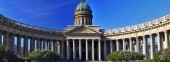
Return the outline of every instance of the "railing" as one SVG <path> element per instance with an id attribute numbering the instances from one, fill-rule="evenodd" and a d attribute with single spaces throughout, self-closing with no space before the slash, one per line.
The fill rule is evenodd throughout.
<path id="1" fill-rule="evenodd" d="M 13 20 L 10 19 L 0 14 L 0 22 L 4 22 L 8 24 L 14 25 L 18 27 L 21 27 L 29 29 L 38 31 L 51 33 L 55 33 L 59 34 L 63 32 L 63 30 L 58 30 L 46 28 L 39 27 L 26 24 Z"/>
<path id="2" fill-rule="evenodd" d="M 113 29 L 107 30 L 106 29 L 105 34 L 114 34 L 122 32 L 134 31 L 140 29 L 146 28 L 147 29 L 149 27 L 155 26 L 160 24 L 163 23 L 170 21 L 170 14 L 167 15 L 162 17 L 151 21 L 139 24 L 131 26 L 123 27 L 124 28 Z"/>

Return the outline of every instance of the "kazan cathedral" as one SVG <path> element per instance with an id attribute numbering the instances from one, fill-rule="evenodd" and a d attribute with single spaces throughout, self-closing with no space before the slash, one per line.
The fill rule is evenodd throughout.
<path id="1" fill-rule="evenodd" d="M 74 25 L 70 25 L 64 30 L 57 30 L 40 27 L 30 25 L 13 20 L 2 15 L 0 15 L 0 44 L 4 45 L 6 49 L 8 49 L 13 52 L 19 56 L 27 56 L 29 52 L 31 52 L 36 49 L 43 49 L 50 50 L 56 52 L 64 59 L 72 60 L 76 59 L 83 60 L 95 60 L 99 61 L 101 60 L 105 60 L 107 55 L 114 51 L 120 51 L 118 50 L 140 52 L 144 54 L 145 55 L 145 59 L 153 59 L 154 57 L 154 53 L 160 50 L 170 47 L 170 15 L 166 15 L 162 17 L 144 23 L 138 24 L 132 26 L 128 26 L 116 29 L 112 29 L 108 30 L 102 29 L 98 26 L 96 25 L 92 25 L 92 20 L 93 16 L 92 11 L 90 7 L 85 1 L 86 0 L 81 0 L 81 1 L 78 5 L 75 11 L 74 20 Z"/>

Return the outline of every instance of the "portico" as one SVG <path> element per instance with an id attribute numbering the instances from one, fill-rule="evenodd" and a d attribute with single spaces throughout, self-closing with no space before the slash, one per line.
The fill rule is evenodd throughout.
<path id="1" fill-rule="evenodd" d="M 96 28 L 95 29 L 91 29 L 91 26 L 84 26 L 78 27 L 74 26 L 70 26 L 69 28 L 68 26 L 68 29 L 72 27 L 77 27 L 73 29 L 69 31 L 69 30 L 65 33 L 67 41 L 67 59 L 71 59 L 75 60 L 73 59 L 88 60 L 101 60 L 101 32 L 100 34 L 99 30 L 94 30 L 98 28 L 98 26 L 92 26 Z"/>

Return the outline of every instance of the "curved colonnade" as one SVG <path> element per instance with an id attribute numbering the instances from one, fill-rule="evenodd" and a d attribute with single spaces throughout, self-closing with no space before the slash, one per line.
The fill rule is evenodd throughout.
<path id="1" fill-rule="evenodd" d="M 60 49 L 61 49 L 60 45 L 64 38 L 62 34 L 63 34 L 63 31 L 59 30 L 55 30 L 44 28 L 33 26 L 18 22 L 10 19 L 2 15 L 0 15 L 0 44 L 4 45 L 6 49 L 9 49 L 11 51 L 16 52 L 14 53 L 20 56 L 24 56 L 29 55 L 27 54 L 35 49 L 45 49 L 58 52 L 59 54 L 60 52 L 59 48 Z M 22 41 L 24 42 L 21 42 Z"/>
<path id="2" fill-rule="evenodd" d="M 139 52 L 143 53 L 146 57 L 146 59 L 149 58 L 153 59 L 154 57 L 154 53 L 165 48 L 169 48 L 170 46 L 170 30 L 169 32 L 170 28 L 170 15 L 166 15 L 166 16 L 159 18 L 155 20 L 140 24 L 128 27 L 116 29 L 108 30 L 106 31 L 104 36 L 106 41 L 110 41 L 110 50 L 111 52 L 115 50 L 117 51 L 122 50 L 126 50 Z M 112 47 L 113 45 L 111 44 L 117 44 L 113 47 Z"/>
<path id="3" fill-rule="evenodd" d="M 166 16 L 160 18 L 153 21 L 132 26 L 123 28 L 108 30 L 105 31 L 101 37 L 100 41 L 97 43 L 99 43 L 98 47 L 95 47 L 96 48 L 100 48 L 98 49 L 96 50 L 103 50 L 101 51 L 102 52 L 98 51 L 98 55 L 99 60 L 104 60 L 108 54 L 114 51 L 125 50 L 140 52 L 141 52 L 146 56 L 146 60 L 148 58 L 154 58 L 153 55 L 155 52 L 165 48 L 168 48 L 170 43 L 170 31 L 169 33 L 170 27 L 170 15 L 166 15 Z M 0 44 L 2 44 L 6 47 L 5 48 L 15 52 L 16 54 L 20 56 L 24 56 L 28 55 L 28 53 L 36 49 L 45 49 L 57 52 L 64 58 L 70 59 L 70 55 L 69 50 L 70 52 L 70 46 L 67 46 L 68 42 L 65 41 L 69 41 L 68 40 L 64 34 L 65 30 L 56 30 L 38 27 L 25 24 L 15 21 L 5 17 L 2 15 L 0 15 Z M 79 57 L 77 57 L 76 53 L 74 52 L 70 53 L 73 54 L 73 58 L 79 58 L 82 59 L 82 54 L 84 54 L 85 53 L 81 53 L 81 46 L 79 49 Z M 87 61 L 89 56 L 87 52 L 90 52 L 88 51 L 85 52 Z M 97 60 L 94 57 L 94 51 L 91 52 L 93 53 L 92 56 L 93 60 Z M 76 47 L 74 43 L 73 44 L 73 50 Z M 94 49 L 94 44 L 93 46 L 92 49 Z M 86 42 L 87 44 L 85 45 L 88 45 L 88 43 Z M 78 44 L 81 45 L 81 43 Z M 102 46 L 103 49 L 101 49 Z"/>

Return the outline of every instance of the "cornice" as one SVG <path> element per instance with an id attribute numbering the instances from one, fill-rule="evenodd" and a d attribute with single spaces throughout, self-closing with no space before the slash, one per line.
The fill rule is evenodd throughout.
<path id="1" fill-rule="evenodd" d="M 166 15 L 166 16 L 162 17 L 152 21 L 146 22 L 146 23 L 142 23 L 137 25 L 134 25 L 134 26 L 138 26 L 142 24 L 145 25 L 145 27 L 137 27 L 136 29 L 130 27 L 133 27 L 133 26 L 129 26 L 129 28 L 131 28 L 131 30 L 127 30 L 125 29 L 127 27 L 121 28 L 124 29 L 124 30 L 121 31 L 121 30 L 115 29 L 119 31 L 115 33 L 115 31 L 109 30 L 110 32 L 105 32 L 105 35 L 104 36 L 109 37 L 109 36 L 121 36 L 121 35 L 128 35 L 129 34 L 139 33 L 140 32 L 148 31 L 153 29 L 157 29 L 157 28 L 163 27 L 163 26 L 166 26 L 170 24 L 170 15 Z M 147 25 L 147 23 L 151 23 L 151 24 Z M 157 21 L 157 23 L 155 23 L 155 21 Z M 124 31 L 124 32 L 121 32 Z M 153 22 L 154 22 L 154 23 Z"/>
<path id="2" fill-rule="evenodd" d="M 18 29 L 29 32 L 42 34 L 49 35 L 55 35 L 53 36 L 58 35 L 63 35 L 64 30 L 57 30 L 46 28 L 39 27 L 26 24 L 19 22 L 16 21 L 8 18 L 2 15 L 0 15 L 0 23 L 7 26 Z"/>
<path id="3" fill-rule="evenodd" d="M 0 23 L 5 25 L 8 26 L 18 29 L 29 32 L 35 33 L 49 35 L 54 36 L 58 35 L 56 36 L 64 36 L 64 32 L 66 31 L 62 30 L 57 30 L 46 28 L 39 27 L 30 25 L 15 21 L 6 17 L 2 15 L 0 15 Z M 121 31 L 121 29 L 118 33 L 110 32 L 112 33 L 105 32 L 104 36 L 108 37 L 111 36 L 118 36 L 131 34 L 145 31 L 149 31 L 150 30 L 159 28 L 170 24 L 170 15 L 166 15 L 166 16 L 156 19 L 156 21 L 154 20 L 155 21 L 151 21 L 144 23 L 141 24 L 147 25 L 146 26 L 142 28 L 141 27 L 135 28 L 137 29 L 132 28 L 132 30 L 128 31 L 130 30 L 124 30 L 124 32 Z M 136 25 L 131 27 L 134 27 L 140 25 L 140 24 Z M 80 34 L 75 34 L 78 35 Z M 156 22 L 158 23 L 155 23 Z"/>

